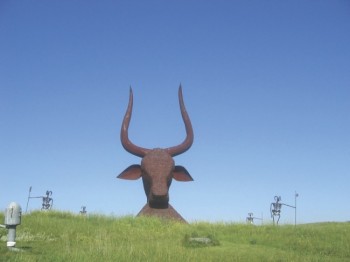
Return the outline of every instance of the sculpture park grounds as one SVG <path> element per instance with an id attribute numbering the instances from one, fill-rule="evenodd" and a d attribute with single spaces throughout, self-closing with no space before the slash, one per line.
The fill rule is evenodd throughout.
<path id="1" fill-rule="evenodd" d="M 20 251 L 9 251 L 6 246 L 6 230 L 0 228 L 0 261 L 88 261 L 350 261 L 350 223 L 322 223 L 294 225 L 282 225 L 278 226 L 268 225 L 255 226 L 237 223 L 223 223 L 194 222 L 187 224 L 148 217 L 136 217 L 128 216 L 120 217 L 96 215 L 91 214 L 86 216 L 56 211 L 41 212 L 37 211 L 22 216 L 22 223 L 17 229 L 16 247 Z M 210 242 L 192 241 L 194 239 L 210 239 Z M 0 214 L 0 219 L 4 220 L 4 214 Z"/>

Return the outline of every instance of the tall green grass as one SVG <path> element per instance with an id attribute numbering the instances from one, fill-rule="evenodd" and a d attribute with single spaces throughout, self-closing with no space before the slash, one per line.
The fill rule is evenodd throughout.
<path id="1" fill-rule="evenodd" d="M 17 229 L 17 246 L 21 251 L 17 252 L 9 251 L 6 247 L 6 230 L 0 228 L 0 261 L 85 261 L 229 261 L 350 261 L 350 223 L 327 223 L 293 226 L 254 226 L 242 224 L 226 223 L 207 223 L 203 222 L 187 224 L 146 217 L 116 217 L 96 215 L 83 216 L 62 212 L 52 211 L 48 212 L 33 212 L 22 217 L 22 224 Z M 189 240 L 193 237 L 204 237 L 213 240 L 210 244 L 194 244 Z M 1 222 L 4 215 L 0 215 Z"/>

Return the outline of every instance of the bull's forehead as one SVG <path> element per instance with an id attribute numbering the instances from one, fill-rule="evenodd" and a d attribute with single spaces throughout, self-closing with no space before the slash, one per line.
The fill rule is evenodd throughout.
<path id="1" fill-rule="evenodd" d="M 142 160 L 141 165 L 143 170 L 147 172 L 150 175 L 156 175 L 161 174 L 168 173 L 173 170 L 174 165 L 174 161 L 172 157 L 165 150 L 161 149 L 152 149 L 152 150 L 148 152 Z"/>

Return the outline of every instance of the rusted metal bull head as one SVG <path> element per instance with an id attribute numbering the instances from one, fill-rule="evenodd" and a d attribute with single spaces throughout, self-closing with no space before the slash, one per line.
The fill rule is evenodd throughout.
<path id="1" fill-rule="evenodd" d="M 139 215 L 152 215 L 183 220 L 183 218 L 173 209 L 169 203 L 169 188 L 173 178 L 178 181 L 194 181 L 185 168 L 174 164 L 173 157 L 186 151 L 191 147 L 194 138 L 192 126 L 187 112 L 184 105 L 181 84 L 178 93 L 181 112 L 187 135 L 184 141 L 179 145 L 167 148 L 146 149 L 133 144 L 128 137 L 128 129 L 132 113 L 133 101 L 133 93 L 130 87 L 129 103 L 123 121 L 121 131 L 121 141 L 125 150 L 132 154 L 142 158 L 141 165 L 131 165 L 116 177 L 123 179 L 134 180 L 142 177 L 144 188 L 147 198 L 147 203 L 144 208 L 140 211 Z"/>

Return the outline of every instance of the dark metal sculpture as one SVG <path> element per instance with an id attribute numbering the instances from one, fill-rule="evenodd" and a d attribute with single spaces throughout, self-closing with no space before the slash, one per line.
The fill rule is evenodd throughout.
<path id="1" fill-rule="evenodd" d="M 277 226 L 280 218 L 281 209 L 282 207 L 282 203 L 280 203 L 281 199 L 281 196 L 275 196 L 274 198 L 276 202 L 275 203 L 271 203 L 270 208 L 270 210 L 271 216 L 273 220 L 273 224 L 275 225 L 275 216 L 278 217 L 277 222 Z"/>
<path id="2" fill-rule="evenodd" d="M 295 205 L 293 206 L 285 203 L 281 203 L 281 196 L 275 196 L 274 198 L 276 202 L 275 203 L 271 203 L 270 208 L 270 210 L 271 216 L 273 220 L 273 224 L 275 225 L 275 216 L 278 217 L 277 222 L 277 226 L 280 219 L 282 205 L 294 208 L 295 212 L 295 227 L 297 223 L 297 218 L 296 214 L 297 210 L 297 202 L 296 200 L 299 195 L 296 191 L 294 196 L 295 200 Z"/>
<path id="3" fill-rule="evenodd" d="M 183 153 L 191 147 L 194 138 L 192 126 L 187 112 L 184 105 L 181 84 L 178 92 L 180 108 L 187 135 L 184 141 L 179 145 L 167 148 L 157 148 L 151 149 L 143 148 L 133 144 L 128 137 L 128 129 L 132 113 L 133 101 L 133 93 L 130 86 L 129 103 L 123 121 L 121 131 L 121 142 L 125 150 L 134 155 L 142 158 L 141 165 L 131 165 L 116 177 L 123 179 L 134 180 L 142 178 L 145 192 L 147 199 L 147 203 L 137 215 L 147 215 L 173 219 L 186 222 L 169 203 L 169 188 L 173 179 L 184 182 L 193 180 L 187 170 L 181 166 L 175 165 L 173 157 Z"/>
<path id="4" fill-rule="evenodd" d="M 41 210 L 50 210 L 52 208 L 53 204 L 53 198 L 49 197 L 52 195 L 52 191 L 48 191 L 47 189 L 46 193 L 46 197 L 42 197 L 42 201 L 43 201 Z"/>
<path id="5" fill-rule="evenodd" d="M 32 197 L 31 194 L 32 186 L 30 186 L 29 191 L 27 203 L 26 210 L 25 212 L 27 213 L 28 208 L 29 200 L 33 198 L 42 198 L 42 206 L 41 210 L 50 210 L 52 208 L 53 204 L 53 198 L 49 197 L 52 195 L 52 191 L 47 190 L 46 192 L 46 196 L 40 196 Z"/>
<path id="6" fill-rule="evenodd" d="M 86 215 L 86 213 L 87 215 L 86 206 L 82 206 L 81 208 L 82 210 L 78 212 L 82 215 Z"/>
<path id="7" fill-rule="evenodd" d="M 246 217 L 246 221 L 248 225 L 249 224 L 253 225 L 254 223 L 254 219 L 257 219 L 263 221 L 263 220 L 262 216 L 261 218 L 255 217 L 254 218 L 253 213 L 248 213 L 248 217 Z"/>

